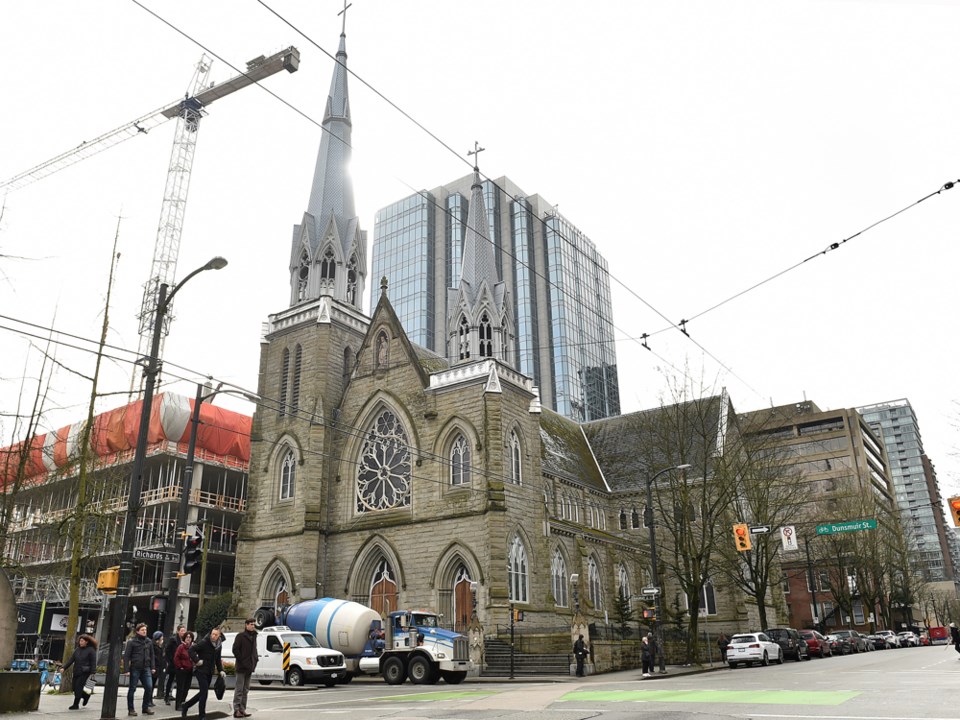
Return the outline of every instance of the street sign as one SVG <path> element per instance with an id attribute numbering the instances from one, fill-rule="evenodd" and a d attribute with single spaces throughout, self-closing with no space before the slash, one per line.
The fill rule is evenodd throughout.
<path id="1" fill-rule="evenodd" d="M 651 595 L 655 596 L 660 594 L 660 589 L 657 587 L 643 587 L 640 592 L 644 595 Z"/>
<path id="2" fill-rule="evenodd" d="M 179 561 L 179 555 L 173 552 L 158 550 L 135 549 L 133 553 L 134 559 L 173 563 Z"/>
<path id="3" fill-rule="evenodd" d="M 755 526 L 750 528 L 750 534 L 766 534 L 770 532 L 770 526 Z"/>
<path id="4" fill-rule="evenodd" d="M 868 520 L 848 521 L 837 523 L 824 524 L 816 526 L 816 534 L 819 536 L 847 532 L 852 532 L 868 530 L 873 530 L 877 528 L 877 519 L 866 519 Z"/>

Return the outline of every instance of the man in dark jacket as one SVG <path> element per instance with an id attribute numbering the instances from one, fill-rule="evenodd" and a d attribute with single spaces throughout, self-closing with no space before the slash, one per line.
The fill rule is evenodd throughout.
<path id="1" fill-rule="evenodd" d="M 205 720 L 206 702 L 213 675 L 216 671 L 222 678 L 224 674 L 221 659 L 221 650 L 222 640 L 219 628 L 213 628 L 208 635 L 192 646 L 190 655 L 194 662 L 194 672 L 198 685 L 198 691 L 192 698 L 181 705 L 181 717 L 186 717 L 191 706 L 197 703 L 199 712 L 199 720 Z"/>
<path id="2" fill-rule="evenodd" d="M 246 711 L 247 699 L 252 675 L 256 668 L 258 662 L 257 639 L 258 634 L 255 628 L 255 620 L 249 617 L 245 622 L 245 630 L 237 634 L 232 647 L 233 654 L 235 658 L 235 675 L 236 681 L 233 702 L 234 718 L 243 718 L 252 715 Z"/>
<path id="3" fill-rule="evenodd" d="M 580 677 L 584 677 L 584 663 L 588 655 L 588 651 L 582 634 L 580 634 L 578 638 L 574 643 L 573 650 L 576 661 L 576 676 Z"/>
<path id="4" fill-rule="evenodd" d="M 139 623 L 136 627 L 134 636 L 127 641 L 123 654 L 123 659 L 125 671 L 129 678 L 127 698 L 128 710 L 128 715 L 132 717 L 138 716 L 135 707 L 135 693 L 138 681 L 144 686 L 142 706 L 142 713 L 153 716 L 154 712 L 150 707 L 153 683 L 153 676 L 156 672 L 155 659 L 152 640 L 147 637 L 147 627 L 145 623 Z"/>
<path id="5" fill-rule="evenodd" d="M 158 688 L 158 698 L 160 695 L 160 690 L 163 689 L 163 699 L 168 706 L 173 699 L 172 695 L 172 691 L 176 675 L 176 669 L 174 666 L 174 655 L 186 632 L 186 628 L 182 625 L 178 625 L 176 632 L 169 637 L 164 646 L 165 659 L 167 668 L 167 676 L 164 688 Z"/>

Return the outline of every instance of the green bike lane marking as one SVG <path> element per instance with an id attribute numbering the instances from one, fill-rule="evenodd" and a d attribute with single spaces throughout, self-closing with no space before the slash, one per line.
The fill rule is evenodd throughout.
<path id="1" fill-rule="evenodd" d="M 496 692 L 492 691 L 450 691 L 444 692 L 432 692 L 398 695 L 386 697 L 371 698 L 372 700 L 381 701 L 405 702 L 424 701 L 441 701 L 455 699 L 486 697 Z"/>
<path id="2" fill-rule="evenodd" d="M 560 702 L 587 702 L 591 701 L 606 702 L 662 702 L 685 703 L 725 703 L 787 705 L 811 705 L 832 706 L 839 705 L 860 695 L 861 691 L 801 691 L 779 690 L 730 691 L 726 690 L 678 690 L 590 691 L 582 690 L 568 693 L 559 699 Z"/>

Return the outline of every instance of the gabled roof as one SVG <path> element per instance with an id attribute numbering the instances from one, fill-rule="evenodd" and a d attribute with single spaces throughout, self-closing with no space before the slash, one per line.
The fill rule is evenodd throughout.
<path id="1" fill-rule="evenodd" d="M 542 471 L 555 476 L 580 483 L 591 489 L 604 492 L 609 490 L 589 444 L 579 424 L 544 407 L 540 416 L 541 460 Z"/>
<path id="2" fill-rule="evenodd" d="M 606 480 L 612 490 L 642 490 L 648 477 L 664 468 L 686 463 L 700 469 L 724 447 L 727 426 L 735 416 L 724 407 L 729 404 L 726 394 L 696 400 L 599 420 L 584 424 L 583 428 Z"/>

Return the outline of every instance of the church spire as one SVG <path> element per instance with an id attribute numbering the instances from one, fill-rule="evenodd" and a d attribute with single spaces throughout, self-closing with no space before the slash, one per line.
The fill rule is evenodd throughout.
<path id="1" fill-rule="evenodd" d="M 447 331 L 448 335 L 448 356 L 454 364 L 494 357 L 512 366 L 512 352 L 513 332 L 505 284 L 499 278 L 493 245 L 478 164 L 475 157 L 474 176 L 464 238 L 459 287 L 448 291 Z M 484 149 L 477 142 L 468 155 L 478 156 Z"/>
<path id="2" fill-rule="evenodd" d="M 295 226 L 290 263 L 291 279 L 291 306 L 327 295 L 346 302 L 360 310 L 366 267 L 366 233 L 359 228 L 359 220 L 355 212 L 353 189 L 347 169 L 351 158 L 351 139 L 352 123 L 349 103 L 345 23 L 346 11 L 349 6 L 346 2 L 340 14 L 345 16 L 322 124 L 323 129 L 307 209 L 301 224 Z"/>

